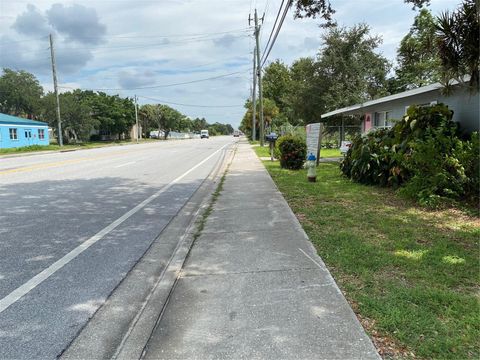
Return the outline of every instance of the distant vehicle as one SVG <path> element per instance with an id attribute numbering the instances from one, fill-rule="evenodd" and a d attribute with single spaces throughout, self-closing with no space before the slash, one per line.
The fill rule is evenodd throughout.
<path id="1" fill-rule="evenodd" d="M 208 130 L 201 130 L 200 134 L 200 138 L 207 138 L 207 139 L 209 138 L 209 134 Z"/>
<path id="2" fill-rule="evenodd" d="M 150 138 L 160 138 L 160 132 L 158 131 L 150 131 L 150 135 L 149 133 Z"/>
<path id="3" fill-rule="evenodd" d="M 240 136 L 240 132 L 237 130 L 236 129 L 233 133 L 234 138 L 235 137 L 239 137 Z"/>
<path id="4" fill-rule="evenodd" d="M 340 149 L 340 153 L 342 154 L 346 154 L 352 145 L 352 142 L 350 141 L 342 141 L 341 144 Z"/>

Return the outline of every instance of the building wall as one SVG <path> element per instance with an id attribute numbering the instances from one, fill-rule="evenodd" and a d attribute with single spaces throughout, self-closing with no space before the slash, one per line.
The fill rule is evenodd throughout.
<path id="1" fill-rule="evenodd" d="M 11 124 L 0 124 L 0 148 L 9 148 L 22 147 L 34 145 L 49 145 L 49 139 L 48 126 L 29 125 Z M 17 140 L 10 139 L 10 128 L 17 129 Z M 39 138 L 39 130 L 43 130 L 44 132 L 44 138 L 43 140 Z"/>
<path id="2" fill-rule="evenodd" d="M 435 101 L 438 103 L 443 103 L 447 105 L 449 109 L 454 111 L 453 120 L 461 123 L 461 128 L 469 132 L 479 131 L 479 94 L 472 95 L 465 89 L 459 89 L 449 96 L 442 95 L 440 90 L 435 90 L 425 93 L 409 97 L 374 105 L 363 109 L 364 114 L 371 114 L 373 126 L 375 113 L 380 112 L 388 111 L 391 119 L 399 120 L 403 117 L 408 106 L 415 105 L 429 104 Z M 365 128 L 365 124 L 362 124 L 362 128 Z"/>

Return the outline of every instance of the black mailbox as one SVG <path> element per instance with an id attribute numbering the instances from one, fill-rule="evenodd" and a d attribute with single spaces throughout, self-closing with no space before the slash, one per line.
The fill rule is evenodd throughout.
<path id="1" fill-rule="evenodd" d="M 271 133 L 265 136 L 266 141 L 271 142 L 269 143 L 273 143 L 277 140 L 278 136 L 275 132 L 271 132 Z"/>
<path id="2" fill-rule="evenodd" d="M 278 137 L 278 136 L 275 132 L 271 132 L 271 133 L 265 136 L 266 141 L 269 142 L 270 152 L 271 157 L 271 161 L 274 161 L 274 151 L 275 143 Z"/>

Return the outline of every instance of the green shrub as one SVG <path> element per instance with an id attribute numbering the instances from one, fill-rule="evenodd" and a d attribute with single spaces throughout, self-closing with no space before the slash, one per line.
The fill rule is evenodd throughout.
<path id="1" fill-rule="evenodd" d="M 306 144 L 303 138 L 297 136 L 291 135 L 284 135 L 277 140 L 276 147 L 277 150 L 275 152 L 280 160 L 280 164 L 282 168 L 290 169 L 294 170 L 301 169 L 306 159 L 306 155 L 307 149 Z"/>
<path id="2" fill-rule="evenodd" d="M 394 154 L 391 150 L 393 133 L 388 129 L 380 129 L 370 132 L 362 136 L 358 135 L 353 139 L 352 144 L 340 166 L 343 173 L 352 179 L 358 182 L 368 184 L 378 184 L 384 186 L 390 184 L 391 180 L 391 172 L 392 168 L 396 168 L 394 165 L 394 160 L 392 156 Z"/>
<path id="3" fill-rule="evenodd" d="M 461 141 L 457 123 L 452 121 L 452 112 L 443 103 L 430 107 L 411 106 L 405 117 L 392 128 L 375 130 L 354 139 L 351 147 L 340 166 L 343 173 L 354 181 L 367 184 L 375 184 L 384 186 L 403 187 L 399 192 L 417 200 L 420 204 L 432 207 L 436 207 L 443 203 L 461 200 L 478 201 L 479 181 L 479 136 L 475 133 L 469 141 Z"/>

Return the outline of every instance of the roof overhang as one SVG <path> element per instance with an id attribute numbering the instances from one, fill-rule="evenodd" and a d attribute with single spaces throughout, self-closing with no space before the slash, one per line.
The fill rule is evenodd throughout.
<path id="1" fill-rule="evenodd" d="M 410 90 L 396 94 L 354 105 L 338 109 L 321 115 L 321 120 L 335 115 L 352 115 L 360 113 L 362 110 L 372 106 L 392 101 L 415 96 L 421 94 L 427 93 L 432 91 L 436 91 L 445 87 L 440 83 L 436 83 L 429 85 Z M 450 85 L 457 85 L 459 81 L 452 80 Z"/>

